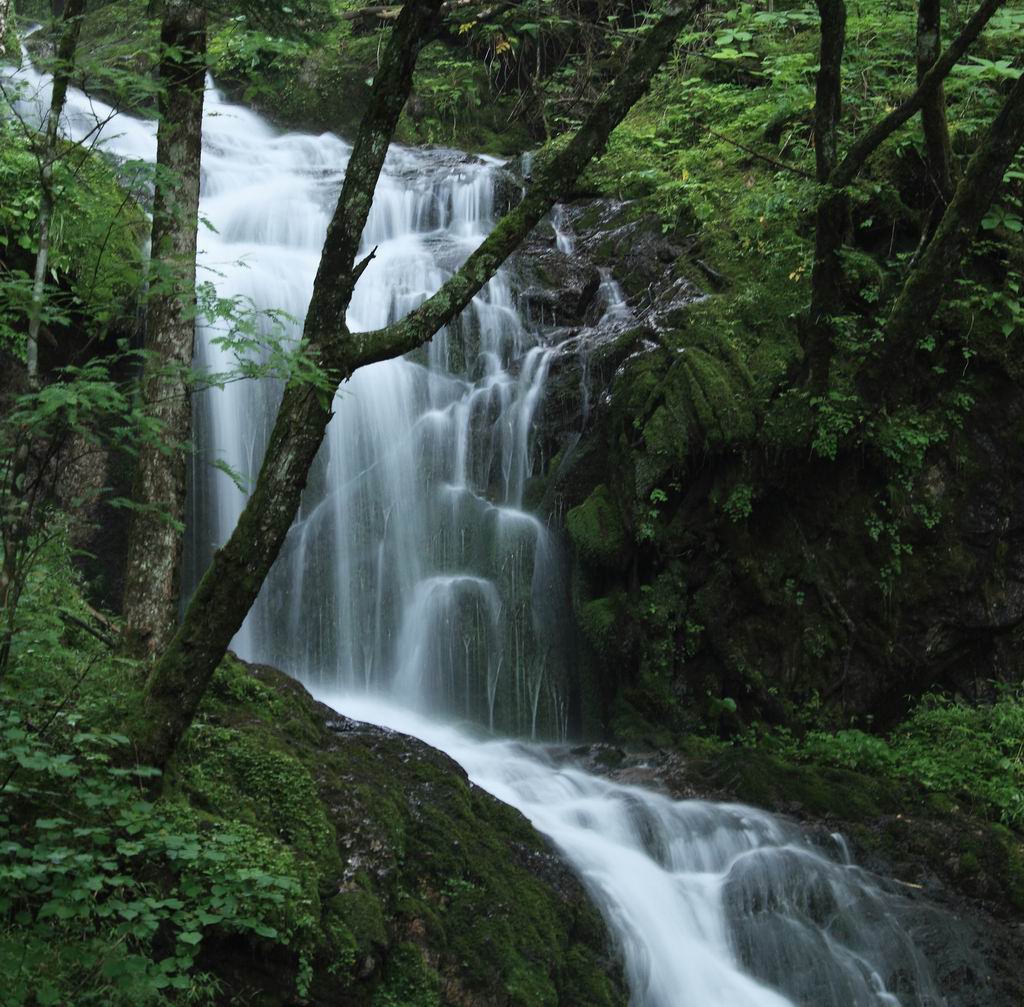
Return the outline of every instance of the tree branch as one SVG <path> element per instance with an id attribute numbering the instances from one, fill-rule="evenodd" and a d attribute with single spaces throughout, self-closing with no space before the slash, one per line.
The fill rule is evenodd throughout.
<path id="1" fill-rule="evenodd" d="M 713 129 L 697 119 L 696 124 L 711 136 L 736 148 L 761 161 L 779 170 L 784 171 L 813 182 L 817 181 L 816 176 L 794 165 L 788 164 L 759 151 Z"/>
<path id="2" fill-rule="evenodd" d="M 910 273 L 894 305 L 885 330 L 885 347 L 882 360 L 883 373 L 894 374 L 904 369 L 914 349 L 914 341 L 933 317 L 952 278 L 975 236 L 983 218 L 1013 159 L 1024 144 L 1024 75 L 1015 83 L 970 161 L 932 240 L 917 265 Z"/>
<path id="3" fill-rule="evenodd" d="M 86 4 L 85 0 L 69 0 L 64 10 L 61 33 L 57 46 L 56 59 L 51 76 L 51 97 L 40 155 L 40 204 L 37 219 L 38 247 L 36 255 L 26 350 L 26 368 L 29 382 L 37 382 L 39 362 L 38 344 L 48 268 L 48 261 L 51 239 L 50 228 L 54 202 L 53 181 L 54 164 L 57 158 L 59 125 L 76 56 L 77 46 Z"/>
<path id="4" fill-rule="evenodd" d="M 411 84 L 417 50 L 434 23 L 441 0 L 405 5 L 393 29 L 349 165 L 316 280 L 303 335 L 335 383 L 365 363 L 393 356 L 422 343 L 463 308 L 604 145 L 610 132 L 645 90 L 683 27 L 706 0 L 696 0 L 684 11 L 674 6 L 650 32 L 572 141 L 539 175 L 533 189 L 441 290 L 404 321 L 373 334 L 347 335 L 343 318 L 354 286 L 354 259 L 386 150 Z M 126 725 L 141 763 L 164 766 L 191 722 L 213 674 L 252 605 L 285 540 L 331 415 L 330 397 L 323 389 L 294 383 L 286 388 L 254 490 L 228 542 L 215 555 L 188 607 L 183 622 L 153 670 L 136 720 Z"/>
<path id="5" fill-rule="evenodd" d="M 520 204 L 497 224 L 494 230 L 440 290 L 402 320 L 373 332 L 353 333 L 339 355 L 339 363 L 349 375 L 362 366 L 409 352 L 430 339 L 436 332 L 460 313 L 556 202 L 566 194 L 586 165 L 603 150 L 612 131 L 646 90 L 679 33 L 705 4 L 705 0 L 696 0 L 684 9 L 672 9 L 648 34 L 608 91 L 603 95 L 566 148 L 536 173 L 530 190 Z"/>
<path id="6" fill-rule="evenodd" d="M 140 763 L 164 766 L 193 719 L 212 676 L 232 638 L 242 624 L 284 542 L 331 415 L 330 398 L 320 389 L 294 383 L 287 385 L 254 490 L 228 542 L 215 555 L 190 602 L 182 623 L 151 671 L 139 719 L 126 725 Z M 422 40 L 429 36 L 442 0 L 425 0 L 405 6 L 393 29 L 350 157 L 340 198 L 329 227 L 304 328 L 304 338 L 313 354 L 333 373 L 328 348 L 344 342 L 344 317 L 356 279 L 353 264 L 389 143 L 411 88 L 413 71 Z"/>
<path id="7" fill-rule="evenodd" d="M 395 26 L 388 52 L 375 79 L 368 108 L 361 122 L 345 175 L 342 191 L 327 232 L 304 328 L 304 337 L 313 344 L 329 340 L 345 328 L 344 320 L 358 275 L 353 269 L 376 186 L 394 130 L 412 87 L 412 78 L 420 48 L 435 24 L 441 0 L 422 0 L 417 4 L 404 6 Z"/>
<path id="8" fill-rule="evenodd" d="M 895 109 L 868 129 L 851 147 L 845 156 L 832 172 L 828 184 L 837 189 L 845 188 L 856 178 L 867 159 L 884 141 L 918 112 L 929 98 L 935 94 L 944 80 L 977 38 L 1004 0 L 984 0 L 982 5 L 953 42 L 922 78 L 915 92 Z"/>
<path id="9" fill-rule="evenodd" d="M 930 179 L 943 206 L 947 205 L 953 195 L 953 158 L 949 133 L 944 89 L 941 82 L 925 100 L 922 109 L 922 120 Z M 928 71 L 941 56 L 941 0 L 919 0 L 916 45 L 916 58 L 918 83 L 924 80 Z"/>

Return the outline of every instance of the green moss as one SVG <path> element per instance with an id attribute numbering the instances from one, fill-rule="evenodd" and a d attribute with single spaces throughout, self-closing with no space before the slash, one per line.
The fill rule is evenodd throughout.
<path id="1" fill-rule="evenodd" d="M 181 784 L 200 804 L 218 815 L 264 826 L 295 849 L 328 870 L 339 868 L 334 831 L 319 800 L 314 780 L 304 765 L 292 755 L 263 739 L 233 728 L 198 724 L 188 735 L 184 750 L 178 761 Z"/>
<path id="2" fill-rule="evenodd" d="M 170 795 L 196 803 L 206 821 L 231 819 L 260 837 L 260 856 L 270 859 L 286 855 L 304 883 L 306 916 L 313 916 L 312 938 L 305 938 L 313 964 L 313 992 L 326 1002 L 343 995 L 346 1003 L 407 1006 L 439 1003 L 441 984 L 469 1000 L 532 1007 L 572 1003 L 576 985 L 593 993 L 595 1004 L 622 1004 L 625 996 L 615 974 L 609 975 L 604 933 L 599 917 L 579 893 L 560 896 L 529 866 L 538 837 L 520 814 L 475 790 L 449 759 L 409 739 L 371 729 L 332 733 L 324 727 L 324 713 L 298 684 L 270 668 L 248 666 L 230 658 L 221 669 L 197 723 L 172 769 Z"/>
<path id="3" fill-rule="evenodd" d="M 373 1007 L 441 1007 L 440 979 L 435 970 L 428 965 L 420 948 L 409 942 L 403 942 L 396 947 L 389 957 L 385 972 L 384 982 L 374 995 L 372 1001 Z"/>
<path id="4" fill-rule="evenodd" d="M 386 924 L 380 901 L 372 892 L 357 887 L 340 893 L 330 900 L 325 907 L 327 914 L 350 935 L 355 949 L 362 957 L 371 954 L 388 943 Z"/>
<path id="5" fill-rule="evenodd" d="M 621 641 L 615 638 L 623 618 L 623 597 L 616 595 L 592 600 L 584 604 L 579 611 L 580 626 L 590 646 L 599 654 L 610 655 L 617 651 Z"/>
<path id="6" fill-rule="evenodd" d="M 566 525 L 574 545 L 587 560 L 613 568 L 621 566 L 626 542 L 626 533 L 620 513 L 608 487 L 603 484 L 594 489 L 586 501 L 569 511 L 566 518 Z"/>

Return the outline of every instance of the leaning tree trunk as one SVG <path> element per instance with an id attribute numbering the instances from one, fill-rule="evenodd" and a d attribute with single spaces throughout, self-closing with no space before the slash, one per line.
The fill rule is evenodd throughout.
<path id="1" fill-rule="evenodd" d="M 161 442 L 145 444 L 139 452 L 132 499 L 142 507 L 135 514 L 130 528 L 124 592 L 125 649 L 137 656 L 153 658 L 165 649 L 176 627 L 180 585 L 185 506 L 187 450 L 191 432 L 191 407 L 187 377 L 194 350 L 195 287 L 203 100 L 206 70 L 206 7 L 186 0 L 168 0 L 163 13 L 161 36 L 162 51 L 156 183 L 152 231 L 151 288 L 146 311 L 146 352 L 142 390 L 143 411 L 159 423 Z"/>
<path id="2" fill-rule="evenodd" d="M 38 381 L 38 343 L 46 291 L 46 280 L 50 247 L 50 229 L 54 205 L 54 167 L 59 155 L 59 124 L 74 63 L 86 0 L 69 0 L 64 10 L 62 26 L 52 73 L 51 99 L 38 156 L 40 171 L 40 203 L 37 221 L 38 242 L 30 307 L 26 353 L 26 371 L 31 385 Z"/>
<path id="3" fill-rule="evenodd" d="M 1001 185 L 1005 174 L 1017 153 L 1024 144 L 1024 79 L 1023 75 L 1015 83 L 970 161 L 930 244 L 908 277 L 896 301 L 884 331 L 885 339 L 878 378 L 888 387 L 898 388 L 915 351 L 917 342 L 926 331 L 978 231 L 982 220 Z"/>
<path id="4" fill-rule="evenodd" d="M 304 328 L 304 338 L 336 387 L 361 366 L 419 346 L 464 308 L 557 200 L 567 193 L 586 164 L 603 149 L 611 132 L 645 91 L 679 34 L 704 3 L 699 0 L 685 10 L 673 6 L 649 32 L 568 146 L 535 175 L 532 189 L 515 210 L 508 214 L 454 276 L 407 318 L 377 333 L 349 334 L 344 317 L 355 284 L 366 262 L 353 265 L 387 147 L 409 91 L 419 43 L 429 36 L 441 0 L 426 0 L 404 6 L 395 24 L 346 173 L 345 183 L 329 229 Z M 321 390 L 292 383 L 286 389 L 256 485 L 234 531 L 205 574 L 171 643 L 154 667 L 134 722 L 128 724 L 139 762 L 164 766 L 189 726 L 215 670 L 257 596 L 294 520 L 306 479 L 331 417 L 330 398 Z"/>
<path id="5" fill-rule="evenodd" d="M 953 163 L 946 109 L 944 88 L 940 84 L 928 98 L 922 108 L 922 120 L 925 139 L 927 168 L 934 196 L 942 207 L 948 204 L 953 195 Z M 919 84 L 941 56 L 941 11 L 940 0 L 919 0 L 916 47 L 917 78 Z"/>

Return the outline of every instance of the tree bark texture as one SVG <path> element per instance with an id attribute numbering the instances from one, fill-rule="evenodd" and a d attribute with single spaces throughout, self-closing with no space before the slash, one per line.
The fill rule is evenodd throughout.
<path id="1" fill-rule="evenodd" d="M 330 396 L 311 386 L 292 383 L 286 387 L 256 484 L 236 527 L 225 546 L 217 552 L 189 604 L 182 623 L 150 673 L 139 721 L 128 726 L 140 762 L 163 767 L 191 722 L 216 667 L 255 600 L 293 521 L 308 475 L 332 414 Z M 429 37 L 442 0 L 431 0 L 404 8 L 391 33 L 349 161 L 341 194 L 327 233 L 304 327 L 303 340 L 337 385 L 343 375 L 332 373 L 329 351 L 346 339 L 345 314 L 354 284 L 353 265 L 389 142 L 409 92 L 421 39 Z"/>
<path id="2" fill-rule="evenodd" d="M 15 60 L 18 56 L 18 42 L 14 26 L 14 18 L 15 12 L 13 0 L 0 0 L 0 60 Z"/>
<path id="3" fill-rule="evenodd" d="M 54 204 L 53 170 L 58 154 L 59 125 L 74 64 L 82 20 L 86 5 L 85 0 L 68 0 L 63 16 L 62 26 L 52 73 L 51 99 L 38 158 L 40 167 L 40 204 L 38 218 L 38 241 L 29 318 L 26 352 L 26 368 L 29 382 L 33 384 L 38 380 L 38 341 L 44 302 L 50 245 L 50 227 Z"/>
<path id="4" fill-rule="evenodd" d="M 829 320 L 843 311 L 841 253 L 848 224 L 848 200 L 845 190 L 852 184 L 873 152 L 941 92 L 944 80 L 1005 0 L 985 0 L 948 49 L 934 60 L 920 77 L 915 93 L 861 134 L 841 158 L 838 151 L 837 132 L 841 109 L 840 76 L 844 40 L 845 10 L 842 0 L 819 0 L 822 31 L 815 115 L 816 174 L 821 187 L 816 212 L 815 260 L 813 265 L 811 302 L 802 339 L 804 347 L 804 382 L 811 391 L 820 393 L 827 388 L 834 351 L 834 327 Z"/>
<path id="5" fill-rule="evenodd" d="M 818 76 L 816 86 L 814 129 L 816 178 L 821 188 L 816 208 L 815 253 L 812 269 L 811 302 L 804 339 L 805 370 L 809 387 L 820 392 L 827 384 L 834 344 L 832 318 L 842 312 L 843 299 L 842 286 L 843 273 L 840 253 L 844 243 L 849 214 L 848 199 L 844 191 L 831 187 L 830 180 L 838 159 L 838 130 L 842 112 L 842 93 L 841 72 L 845 42 L 846 10 L 844 0 L 817 0 L 821 20 Z"/>
<path id="6" fill-rule="evenodd" d="M 143 508 L 135 513 L 130 527 L 124 596 L 126 651 L 150 659 L 164 650 L 177 624 L 185 506 L 187 449 L 191 431 L 191 406 L 186 376 L 193 360 L 195 321 L 195 285 L 203 99 L 206 69 L 206 7 L 186 0 L 169 0 L 163 12 L 161 39 L 162 50 L 156 183 L 152 231 L 152 287 L 146 310 L 146 351 L 142 389 L 143 409 L 161 425 L 162 444 L 144 444 L 138 455 L 133 497 Z"/>
<path id="7" fill-rule="evenodd" d="M 927 328 L 952 281 L 1013 159 L 1024 144 L 1024 76 L 1014 83 L 997 115 L 971 159 L 932 240 L 908 277 L 895 303 L 885 329 L 885 340 L 882 358 L 882 375 L 891 384 L 895 376 L 905 373 L 908 362 L 912 359 L 916 344 Z"/>
<path id="8" fill-rule="evenodd" d="M 946 109 L 944 88 L 941 82 L 925 99 L 922 108 L 922 121 L 925 138 L 927 168 L 934 194 L 943 206 L 947 205 L 953 194 L 953 164 Z M 919 85 L 941 56 L 941 0 L 919 0 L 916 46 L 917 80 Z"/>
<path id="9" fill-rule="evenodd" d="M 303 336 L 336 384 L 363 365 L 399 354 L 427 341 L 468 303 L 556 201 L 567 192 L 589 160 L 603 149 L 610 133 L 644 92 L 681 31 L 705 1 L 701 0 L 686 9 L 672 8 L 645 38 L 572 141 L 541 172 L 521 205 L 497 224 L 493 232 L 442 289 L 404 320 L 374 333 L 349 334 L 344 324 L 344 313 L 362 266 L 352 267 L 383 158 L 410 86 L 419 40 L 427 37 L 441 3 L 405 4 L 395 26 L 353 152 L 316 279 Z M 331 417 L 330 402 L 322 391 L 295 384 L 287 386 L 255 488 L 232 536 L 217 554 L 199 585 L 181 625 L 151 673 L 139 719 L 129 726 L 140 762 L 163 767 L 192 720 L 215 669 L 256 598 L 294 520 L 309 471 Z"/>

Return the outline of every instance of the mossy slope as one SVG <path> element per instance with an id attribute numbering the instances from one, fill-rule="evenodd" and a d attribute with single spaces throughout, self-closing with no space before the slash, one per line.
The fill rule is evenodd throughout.
<path id="1" fill-rule="evenodd" d="M 204 710 L 170 772 L 168 799 L 186 800 L 211 818 L 237 820 L 269 836 L 299 865 L 308 891 L 309 936 L 290 953 L 230 941 L 211 946 L 204 964 L 249 1004 L 290 1004 L 305 970 L 309 1002 L 418 1007 L 446 1004 L 508 1005 L 518 1007 L 624 1005 L 625 996 L 602 922 L 575 879 L 520 814 L 471 785 L 452 760 L 412 738 L 345 719 L 312 699 L 302 686 L 275 670 L 228 659 L 219 671 Z"/>

